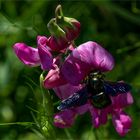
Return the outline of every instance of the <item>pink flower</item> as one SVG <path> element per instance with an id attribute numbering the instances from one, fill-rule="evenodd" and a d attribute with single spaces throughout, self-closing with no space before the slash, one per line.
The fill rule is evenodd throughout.
<path id="1" fill-rule="evenodd" d="M 98 44 L 95 42 L 90 41 L 88 42 L 87 42 L 74 49 L 71 54 L 67 57 L 63 65 L 61 70 L 66 80 L 70 83 L 74 85 L 78 85 L 88 74 L 89 73 L 93 70 L 98 70 L 102 72 L 109 71 L 113 69 L 114 65 L 114 60 L 111 54 L 108 52 Z"/>
<path id="2" fill-rule="evenodd" d="M 28 46 L 24 43 L 18 43 L 14 44 L 13 48 L 15 53 L 17 56 L 24 64 L 29 66 L 32 67 L 36 66 L 41 65 L 41 67 L 43 70 L 47 70 L 53 68 L 53 58 L 49 50 L 47 45 L 48 41 L 48 39 L 44 36 L 38 36 L 37 39 L 37 48 L 35 48 Z"/>
<path id="3" fill-rule="evenodd" d="M 79 115 L 81 115 L 88 111 L 90 112 L 92 119 L 92 123 L 95 128 L 100 127 L 98 126 L 106 124 L 108 119 L 108 115 L 112 115 L 112 121 L 114 126 L 116 130 L 120 136 L 124 136 L 127 132 L 128 133 L 131 128 L 132 121 L 130 117 L 126 114 L 123 112 L 123 108 L 124 108 L 133 103 L 133 99 L 131 95 L 131 93 L 124 93 L 126 94 L 121 94 L 118 96 L 113 97 L 111 98 L 112 102 L 112 105 L 102 109 L 98 109 L 94 107 L 93 106 L 90 102 L 88 102 L 84 105 L 67 109 L 65 109 L 65 110 L 55 114 L 54 117 L 54 125 L 61 128 L 70 127 L 74 124 L 74 122 L 75 118 Z M 68 84 L 54 88 L 54 90 L 58 97 L 62 100 L 67 98 L 74 93 L 82 88 L 82 85 L 77 86 L 73 86 L 69 84 Z"/>
<path id="4" fill-rule="evenodd" d="M 83 114 L 88 110 L 88 106 L 90 105 L 86 104 L 85 105 L 78 107 L 70 109 L 65 110 L 55 114 L 54 117 L 54 125 L 61 128 L 69 127 L 73 125 L 74 121 L 78 114 L 79 115 Z M 66 85 L 59 86 L 54 88 L 54 90 L 58 97 L 62 100 L 67 98 L 75 92 L 81 89 L 82 87 L 82 85 L 77 86 L 73 86 L 69 84 L 64 84 Z"/>
<path id="5" fill-rule="evenodd" d="M 80 90 L 84 85 L 81 84 L 81 81 L 93 70 L 97 70 L 103 72 L 109 71 L 113 69 L 114 63 L 113 57 L 103 48 L 101 46 L 94 42 L 89 41 L 89 42 L 83 44 L 78 47 L 72 51 L 72 52 L 66 59 L 63 64 L 61 69 L 59 69 L 59 73 L 63 74 L 60 76 L 59 74 L 59 81 L 60 79 L 66 84 L 57 86 L 54 84 L 52 87 L 54 86 L 54 90 L 58 97 L 62 100 L 67 98 L 71 95 Z M 66 109 L 54 115 L 54 125 L 61 128 L 68 127 L 69 127 L 74 124 L 74 121 L 77 116 L 82 114 L 88 111 L 90 112 L 92 118 L 92 122 L 93 126 L 97 128 L 101 125 L 106 124 L 106 123 L 108 119 L 108 115 L 112 115 L 112 120 L 115 128 L 118 133 L 122 136 L 124 135 L 130 130 L 131 126 L 131 121 L 130 117 L 123 112 L 123 108 L 133 103 L 133 99 L 131 95 L 131 93 L 127 92 L 129 93 L 119 94 L 120 95 L 114 97 L 110 97 L 112 104 L 107 107 L 102 109 L 98 109 L 93 106 L 90 100 L 88 100 L 86 104 Z M 54 82 L 58 81 L 56 80 L 57 81 L 52 81 Z"/>
<path id="6" fill-rule="evenodd" d="M 56 78 L 52 81 L 53 83 L 52 85 L 50 80 L 48 83 L 47 80 L 49 79 L 44 80 L 45 83 L 47 83 L 49 84 L 44 84 L 46 88 L 51 87 L 52 88 L 57 86 L 61 78 L 61 82 L 60 84 L 58 85 L 62 85 L 61 83 L 65 83 L 69 83 L 73 85 L 79 85 L 84 78 L 93 70 L 99 70 L 103 72 L 112 70 L 114 66 L 114 60 L 111 54 L 108 52 L 98 44 L 95 42 L 90 41 L 88 42 L 87 42 L 74 49 L 73 50 L 71 54 L 65 59 L 64 63 L 61 67 L 61 68 L 56 70 L 59 71 L 59 80 L 57 82 L 58 78 Z M 58 73 L 56 72 L 57 73 L 53 73 L 53 77 L 58 77 Z M 63 81 L 64 79 L 64 82 L 62 82 Z M 54 84 L 57 83 L 56 85 Z"/>

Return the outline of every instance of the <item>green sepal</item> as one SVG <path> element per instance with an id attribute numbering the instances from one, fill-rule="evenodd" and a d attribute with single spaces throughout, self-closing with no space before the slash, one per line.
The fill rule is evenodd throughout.
<path id="1" fill-rule="evenodd" d="M 74 27 L 72 23 L 72 21 L 76 21 L 74 22 L 78 21 L 73 18 L 67 17 L 66 18 L 63 14 L 63 13 L 61 5 L 58 5 L 55 11 L 56 22 L 62 29 L 66 27 L 74 28 Z"/>
<path id="2" fill-rule="evenodd" d="M 56 37 L 65 37 L 66 34 L 65 31 L 60 28 L 56 22 L 56 19 L 54 18 L 52 19 L 51 19 L 47 25 L 49 32 L 50 30 L 51 35 L 55 36 Z"/>

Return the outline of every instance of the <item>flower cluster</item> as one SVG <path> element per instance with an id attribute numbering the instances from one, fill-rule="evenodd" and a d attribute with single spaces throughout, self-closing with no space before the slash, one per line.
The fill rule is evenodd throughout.
<path id="1" fill-rule="evenodd" d="M 88 74 L 92 71 L 97 70 L 101 72 L 106 72 L 112 70 L 114 66 L 114 60 L 111 54 L 96 42 L 90 41 L 82 44 L 77 47 L 74 46 L 74 41 L 78 36 L 80 32 L 80 22 L 73 18 L 65 17 L 62 12 L 61 6 L 58 6 L 55 11 L 56 17 L 50 20 L 48 24 L 48 28 L 50 32 L 51 36 L 50 37 L 42 36 L 37 36 L 37 48 L 30 47 L 24 43 L 18 43 L 14 44 L 13 48 L 18 58 L 26 65 L 32 67 L 40 65 L 43 71 L 49 71 L 43 81 L 44 87 L 48 89 L 53 89 L 58 97 L 62 100 L 67 99 L 71 95 L 83 88 L 86 85 L 82 82 Z M 108 115 L 112 115 L 112 121 L 115 128 L 118 133 L 122 136 L 126 134 L 130 130 L 132 121 L 131 118 L 122 110 L 127 106 L 133 104 L 133 99 L 130 92 L 123 94 L 119 94 L 118 96 L 110 97 L 112 104 L 102 109 L 98 109 L 93 106 L 88 100 L 86 104 L 66 109 L 54 115 L 54 125 L 58 127 L 63 128 L 72 126 L 77 115 L 80 115 L 88 111 L 90 112 L 92 119 L 92 123 L 94 127 L 98 127 L 103 124 L 107 122 Z"/>

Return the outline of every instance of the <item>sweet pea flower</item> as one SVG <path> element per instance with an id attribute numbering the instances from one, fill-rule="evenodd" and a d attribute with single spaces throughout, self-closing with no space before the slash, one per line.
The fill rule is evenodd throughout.
<path id="1" fill-rule="evenodd" d="M 70 109 L 65 110 L 55 114 L 54 117 L 54 125 L 60 128 L 63 128 L 72 126 L 74 123 L 74 121 L 77 115 L 80 115 L 85 113 L 88 109 L 89 104 L 85 104 L 85 105 L 78 107 Z M 67 84 L 60 86 L 53 88 L 53 89 L 59 98 L 62 100 L 67 98 L 75 92 L 79 90 L 83 87 L 82 85 L 74 86 L 73 86 L 70 84 Z"/>
<path id="2" fill-rule="evenodd" d="M 80 90 L 84 85 L 81 84 L 81 81 L 93 70 L 97 70 L 103 72 L 111 71 L 114 65 L 114 61 L 113 58 L 109 52 L 108 52 L 98 44 L 94 42 L 89 41 L 81 45 L 72 51 L 72 52 L 66 59 L 60 70 L 62 75 L 58 78 L 65 81 L 64 83 L 67 81 L 68 84 L 57 86 L 54 85 L 54 90 L 58 97 L 62 100 L 67 98 L 71 95 Z M 69 127 L 73 125 L 74 121 L 77 116 L 89 111 L 92 117 L 92 122 L 93 126 L 97 128 L 101 125 L 106 124 L 106 123 L 108 119 L 108 115 L 112 115 L 112 121 L 116 130 L 117 131 L 119 135 L 123 136 L 130 130 L 132 121 L 130 117 L 126 114 L 123 112 L 123 108 L 133 103 L 133 99 L 130 92 L 123 94 L 118 94 L 120 95 L 114 97 L 110 97 L 112 104 L 107 107 L 102 109 L 98 109 L 94 107 L 90 101 L 89 101 L 84 105 L 67 109 L 64 110 L 54 115 L 54 125 L 61 128 Z M 55 83 L 57 80 L 55 82 L 53 81 Z"/>
<path id="3" fill-rule="evenodd" d="M 95 42 L 89 41 L 83 44 L 82 44 L 73 50 L 71 54 L 67 57 L 63 65 L 61 70 L 63 74 L 63 75 L 68 82 L 74 85 L 78 85 L 91 71 L 96 70 L 103 72 L 106 72 L 112 70 L 114 66 L 114 60 L 111 54 L 105 50 L 105 49 Z"/>
<path id="4" fill-rule="evenodd" d="M 44 70 L 48 70 L 52 68 L 53 68 L 53 59 L 52 55 L 49 50 L 50 50 L 47 45 L 48 41 L 48 39 L 44 36 L 38 36 L 37 39 L 37 48 L 34 48 L 29 46 L 24 43 L 18 43 L 14 44 L 13 48 L 15 53 L 17 56 L 24 64 L 29 66 L 32 67 L 41 65 L 41 68 Z"/>
<path id="5" fill-rule="evenodd" d="M 102 125 L 106 124 L 108 119 L 108 115 L 111 115 L 113 124 L 116 130 L 120 136 L 123 136 L 129 132 L 131 128 L 132 122 L 131 118 L 123 111 L 123 107 L 124 108 L 133 103 L 133 99 L 130 92 L 127 93 L 119 95 L 111 98 L 112 103 L 111 105 L 107 107 L 102 109 L 98 109 L 94 107 L 93 106 L 89 100 L 85 105 L 84 105 L 71 108 L 63 110 L 64 111 L 59 112 L 54 115 L 54 125 L 60 128 L 62 128 L 71 127 L 74 123 L 75 120 L 78 115 L 81 115 L 88 111 L 90 112 L 92 119 L 92 125 L 96 128 L 97 128 L 101 125 Z M 62 100 L 67 98 L 71 95 L 77 91 L 78 91 L 83 87 L 82 85 L 76 86 L 74 86 L 70 84 L 65 84 L 65 85 L 54 88 L 54 90 L 58 97 Z"/>
<path id="6" fill-rule="evenodd" d="M 82 44 L 76 48 L 72 50 L 72 52 L 65 60 L 63 64 L 60 69 L 57 69 L 57 71 L 59 71 L 59 80 L 61 79 L 61 81 L 60 85 L 62 85 L 61 83 L 70 83 L 71 84 L 77 86 L 75 85 L 79 85 L 84 78 L 93 70 L 98 70 L 102 72 L 104 72 L 112 70 L 114 66 L 114 60 L 111 54 L 98 44 L 95 42 L 89 41 L 87 42 Z M 45 81 L 48 79 L 44 80 L 45 84 L 43 85 L 47 88 L 50 87 L 52 88 L 58 86 L 58 85 L 58 84 L 55 85 L 55 83 L 59 83 L 57 80 L 58 80 L 58 78 L 55 79 L 53 78 L 55 80 L 47 82 Z M 53 77 L 57 77 L 58 77 L 58 72 L 55 75 L 53 72 Z M 65 82 L 62 82 L 63 81 Z"/>

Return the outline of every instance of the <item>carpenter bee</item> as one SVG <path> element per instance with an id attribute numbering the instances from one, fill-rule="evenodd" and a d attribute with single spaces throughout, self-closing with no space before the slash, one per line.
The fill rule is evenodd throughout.
<path id="1" fill-rule="evenodd" d="M 84 81 L 85 85 L 83 88 L 67 98 L 68 99 L 63 100 L 57 108 L 58 110 L 62 110 L 74 107 L 77 107 L 86 104 L 88 100 L 90 101 L 95 108 L 101 109 L 106 107 L 110 105 L 111 105 L 111 101 L 110 96 L 116 96 L 120 94 L 124 94 L 131 90 L 131 86 L 123 82 L 113 82 L 105 81 L 104 78 L 105 77 L 104 74 L 98 71 L 94 71 L 96 72 L 91 72 Z"/>

